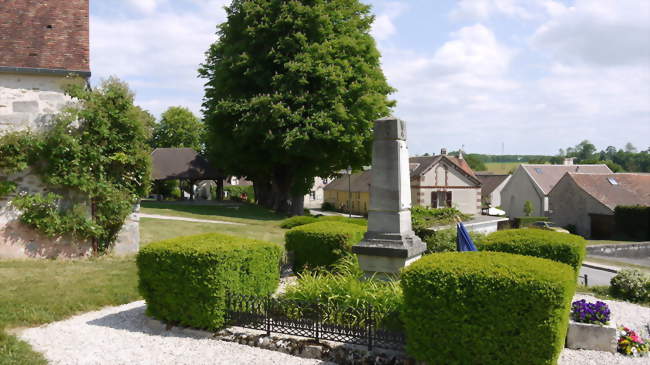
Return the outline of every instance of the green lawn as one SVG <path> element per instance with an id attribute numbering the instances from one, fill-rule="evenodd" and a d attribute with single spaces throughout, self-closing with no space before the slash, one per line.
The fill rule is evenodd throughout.
<path id="1" fill-rule="evenodd" d="M 48 260 L 0 261 L 0 346 L 0 364 L 46 364 L 41 355 L 32 351 L 29 346 L 3 331 L 8 328 L 35 326 L 63 319 L 76 314 L 98 309 L 105 306 L 124 304 L 140 299 L 137 289 L 137 278 L 134 257 L 123 259 L 107 258 L 75 261 L 69 260 L 52 261 Z"/>
<path id="2" fill-rule="evenodd" d="M 641 242 L 645 242 L 643 241 L 632 241 L 626 240 L 628 241 L 622 240 L 587 240 L 587 245 L 605 245 L 626 244 L 631 244 Z"/>
<path id="3" fill-rule="evenodd" d="M 0 364 L 46 364 L 45 358 L 31 349 L 29 345 L 8 334 L 6 329 L 35 326 L 64 319 L 73 315 L 109 306 L 123 304 L 141 299 L 137 289 L 137 272 L 134 258 L 107 258 L 80 260 L 46 260 L 0 261 Z M 143 202 L 142 213 L 168 215 L 213 220 L 233 221 L 247 224 L 242 226 L 176 221 L 142 218 L 140 228 L 142 245 L 158 240 L 187 235 L 215 232 L 242 236 L 282 243 L 285 231 L 279 228 L 279 222 L 285 217 L 253 205 L 241 205 L 236 209 L 224 206 L 198 206 L 151 202 Z"/>
<path id="4" fill-rule="evenodd" d="M 490 163 L 485 163 L 488 172 L 498 173 L 499 174 L 509 174 L 510 172 L 515 170 L 521 163 L 519 162 L 505 162 L 503 163 L 494 162 Z"/>

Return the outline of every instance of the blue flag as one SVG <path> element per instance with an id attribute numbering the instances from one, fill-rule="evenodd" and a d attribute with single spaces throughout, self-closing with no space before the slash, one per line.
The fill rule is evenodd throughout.
<path id="1" fill-rule="evenodd" d="M 457 251 L 461 252 L 468 251 L 478 251 L 472 240 L 468 232 L 462 223 L 457 223 L 457 237 L 456 241 L 457 245 Z"/>

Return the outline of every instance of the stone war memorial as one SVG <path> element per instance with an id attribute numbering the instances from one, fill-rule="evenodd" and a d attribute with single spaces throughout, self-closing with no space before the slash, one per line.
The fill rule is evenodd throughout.
<path id="1" fill-rule="evenodd" d="M 412 230 L 411 215 L 411 195 L 409 169 L 409 157 L 407 145 L 406 126 L 404 121 L 393 117 L 388 117 L 374 121 L 374 139 L 372 153 L 372 168 L 373 172 L 372 183 L 370 190 L 370 207 L 368 217 L 368 230 L 363 240 L 353 247 L 353 252 L 357 254 L 360 265 L 368 277 L 374 275 L 378 278 L 388 279 L 398 274 L 400 270 L 420 258 L 426 249 L 426 245 L 421 240 Z"/>

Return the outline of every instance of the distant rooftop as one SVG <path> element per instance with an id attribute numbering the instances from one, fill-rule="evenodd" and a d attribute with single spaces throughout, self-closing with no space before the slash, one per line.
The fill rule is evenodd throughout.
<path id="1" fill-rule="evenodd" d="M 522 164 L 521 166 L 531 177 L 546 196 L 557 183 L 567 172 L 580 173 L 613 173 L 605 164 L 595 165 L 560 165 L 538 164 Z"/>

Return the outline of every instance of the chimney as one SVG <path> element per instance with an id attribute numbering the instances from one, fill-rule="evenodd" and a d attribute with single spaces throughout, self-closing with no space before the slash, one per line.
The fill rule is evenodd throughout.
<path id="1" fill-rule="evenodd" d="M 443 155 L 447 155 L 447 150 L 446 148 L 442 148 L 440 154 Z"/>
<path id="2" fill-rule="evenodd" d="M 573 165 L 574 163 L 574 158 L 572 157 L 568 157 L 570 158 L 565 158 L 564 161 L 563 165 Z"/>
<path id="3" fill-rule="evenodd" d="M 461 160 L 463 160 L 463 150 L 461 149 L 460 151 L 459 149 L 459 153 L 458 158 Z"/>

